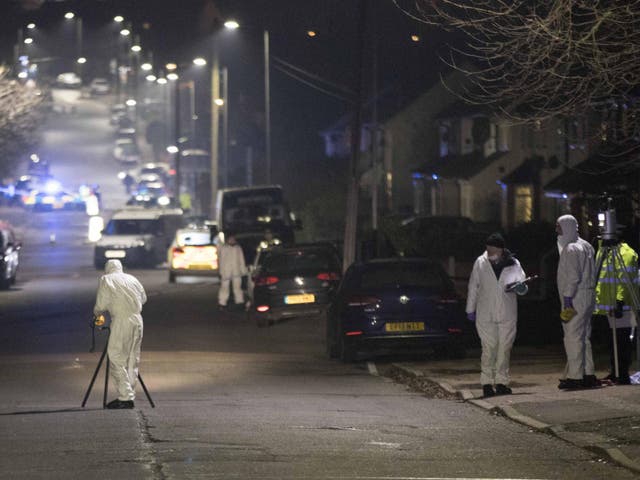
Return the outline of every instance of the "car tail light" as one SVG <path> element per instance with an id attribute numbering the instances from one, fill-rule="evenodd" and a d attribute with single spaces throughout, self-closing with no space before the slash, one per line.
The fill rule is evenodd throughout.
<path id="1" fill-rule="evenodd" d="M 448 328 L 448 333 L 455 334 L 460 334 L 462 333 L 462 329 L 458 328 Z"/>
<path id="2" fill-rule="evenodd" d="M 317 275 L 317 279 L 325 281 L 336 281 L 340 280 L 340 274 L 335 272 L 322 272 L 324 273 L 320 273 Z"/>
<path id="3" fill-rule="evenodd" d="M 269 311 L 270 307 L 267 305 L 260 305 L 256 307 L 256 309 L 257 311 L 263 313 Z"/>
<path id="4" fill-rule="evenodd" d="M 279 280 L 279 278 L 275 276 L 260 276 L 255 279 L 255 286 L 264 286 L 276 284 Z"/>
<path id="5" fill-rule="evenodd" d="M 375 305 L 381 302 L 379 298 L 372 296 L 352 296 L 348 301 L 348 306 L 353 307 Z"/>
<path id="6" fill-rule="evenodd" d="M 184 250 L 182 248 L 178 247 L 174 247 L 172 250 L 172 254 L 174 255 L 179 254 L 183 254 L 184 252 Z"/>
<path id="7" fill-rule="evenodd" d="M 357 331 L 349 331 L 345 332 L 345 336 L 355 336 L 362 335 L 363 333 L 363 331 L 359 330 Z"/>

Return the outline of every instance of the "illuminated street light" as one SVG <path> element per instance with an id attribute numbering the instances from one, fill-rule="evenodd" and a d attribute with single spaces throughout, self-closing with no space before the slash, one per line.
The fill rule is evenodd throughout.
<path id="1" fill-rule="evenodd" d="M 157 83 L 161 85 L 167 84 L 167 79 L 163 77 L 161 77 L 157 79 Z"/>
<path id="2" fill-rule="evenodd" d="M 222 98 L 218 98 L 214 100 L 214 103 L 218 106 L 223 106 L 224 104 L 224 100 Z"/>
<path id="3" fill-rule="evenodd" d="M 410 37 L 413 42 L 419 42 L 420 40 L 420 39 L 419 35 L 413 34 L 414 35 L 410 35 L 412 36 Z"/>
<path id="4" fill-rule="evenodd" d="M 177 69 L 177 65 L 174 63 L 167 63 L 165 66 L 165 68 L 169 71 L 173 71 Z"/>
<path id="5" fill-rule="evenodd" d="M 31 30 L 36 28 L 36 27 L 35 23 L 30 23 L 26 26 L 28 27 L 26 28 Z"/>
<path id="6" fill-rule="evenodd" d="M 28 45 L 33 43 L 34 42 L 33 38 L 28 37 L 24 39 L 24 43 Z"/>
<path id="7" fill-rule="evenodd" d="M 70 20 L 74 18 L 75 16 L 76 15 L 72 12 L 68 12 L 64 14 L 65 19 L 66 19 Z"/>
<path id="8" fill-rule="evenodd" d="M 88 60 L 84 57 L 80 57 L 77 59 L 77 63 L 80 64 L 85 64 L 87 61 Z"/>
<path id="9" fill-rule="evenodd" d="M 168 153 L 173 154 L 178 153 L 179 150 L 178 147 L 172 145 L 167 147 L 166 150 Z"/>
<path id="10" fill-rule="evenodd" d="M 233 20 L 229 20 L 224 22 L 224 26 L 226 29 L 233 30 L 238 29 L 240 25 L 239 24 L 237 21 Z"/>
<path id="11" fill-rule="evenodd" d="M 18 78 L 23 79 L 27 78 L 28 77 L 28 73 L 23 71 L 18 73 Z"/>
<path id="12" fill-rule="evenodd" d="M 207 65 L 207 61 L 203 58 L 202 57 L 198 57 L 193 60 L 193 64 L 197 66 L 205 66 Z"/>
<path id="13" fill-rule="evenodd" d="M 136 106 L 137 102 L 133 99 L 127 99 L 125 103 L 126 105 L 131 107 Z"/>
<path id="14" fill-rule="evenodd" d="M 178 74 L 172 72 L 172 73 L 167 74 L 166 78 L 171 81 L 175 81 L 179 79 L 179 78 Z"/>
<path id="15" fill-rule="evenodd" d="M 122 23 L 124 20 L 123 16 L 119 15 L 118 15 L 113 18 L 114 22 L 118 23 Z"/>
<path id="16" fill-rule="evenodd" d="M 307 33 L 308 36 L 310 37 L 314 37 L 318 34 L 313 30 L 308 30 Z"/>
<path id="17" fill-rule="evenodd" d="M 156 75 L 150 74 L 145 77 L 147 81 L 152 82 L 156 81 L 157 79 Z"/>
<path id="18" fill-rule="evenodd" d="M 129 32 L 131 31 L 125 28 L 120 31 L 120 35 L 125 36 L 129 36 L 131 32 Z"/>
<path id="19" fill-rule="evenodd" d="M 139 53 L 142 49 L 143 48 L 139 45 L 134 45 L 131 47 L 131 51 L 137 53 Z"/>
<path id="20" fill-rule="evenodd" d="M 153 69 L 153 67 L 150 63 L 146 62 L 139 67 L 144 71 L 149 71 Z"/>

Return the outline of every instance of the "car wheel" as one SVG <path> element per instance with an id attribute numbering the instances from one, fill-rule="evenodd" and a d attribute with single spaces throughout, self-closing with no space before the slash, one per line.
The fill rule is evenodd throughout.
<path id="1" fill-rule="evenodd" d="M 169 278 L 168 276 L 169 283 L 175 283 L 176 281 L 176 276 L 174 272 L 169 272 Z"/>
<path id="2" fill-rule="evenodd" d="M 353 348 L 348 341 L 344 335 L 342 335 L 339 342 L 339 354 L 340 360 L 344 363 L 353 363 L 356 359 L 356 353 Z"/>

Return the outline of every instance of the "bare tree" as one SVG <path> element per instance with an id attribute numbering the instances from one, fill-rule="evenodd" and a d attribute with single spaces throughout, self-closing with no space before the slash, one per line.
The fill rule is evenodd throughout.
<path id="1" fill-rule="evenodd" d="M 42 113 L 38 107 L 43 99 L 31 88 L 9 77 L 9 71 L 0 66 L 0 177 L 13 174 L 16 164 L 25 151 L 37 143 L 37 129 L 42 119 Z"/>
<path id="2" fill-rule="evenodd" d="M 584 0 L 393 0 L 397 6 L 417 20 L 449 30 L 456 30 L 464 35 L 462 46 L 452 46 L 443 59 L 451 66 L 468 74 L 470 85 L 461 95 L 469 102 L 490 105 L 512 120 L 540 124 L 551 119 L 589 119 L 589 135 L 600 144 L 616 148 L 618 152 L 636 148 L 640 145 L 640 101 L 638 97 L 640 78 L 640 1 Z"/>

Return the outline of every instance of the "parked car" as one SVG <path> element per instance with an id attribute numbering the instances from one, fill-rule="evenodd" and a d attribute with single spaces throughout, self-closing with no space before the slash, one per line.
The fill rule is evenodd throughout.
<path id="1" fill-rule="evenodd" d="M 135 141 L 127 138 L 116 140 L 116 143 L 113 152 L 114 159 L 126 165 L 137 165 L 141 160 L 141 153 Z"/>
<path id="2" fill-rule="evenodd" d="M 60 73 L 56 78 L 56 86 L 62 88 L 80 88 L 82 84 L 82 80 L 76 73 L 70 72 Z"/>
<path id="3" fill-rule="evenodd" d="M 21 243 L 17 241 L 15 234 L 10 224 L 0 220 L 0 289 L 6 290 L 15 283 L 19 262 Z"/>
<path id="4" fill-rule="evenodd" d="M 341 264 L 336 249 L 329 244 L 302 244 L 292 247 L 275 247 L 262 251 L 255 261 L 250 273 L 251 278 L 248 284 L 248 295 L 250 303 L 249 316 L 256 321 L 258 326 L 265 326 L 281 319 L 306 315 L 318 315 L 323 314 L 333 297 L 341 277 Z"/>
<path id="5" fill-rule="evenodd" d="M 461 357 L 465 351 L 465 316 L 461 298 L 456 293 L 453 283 L 439 263 L 425 259 L 395 258 L 371 260 L 365 263 L 352 265 L 345 274 L 327 316 L 326 344 L 329 357 L 338 357 L 344 362 L 354 361 L 360 353 L 375 354 L 396 352 L 425 351 L 435 348 L 452 356 Z"/>
<path id="6" fill-rule="evenodd" d="M 174 283 L 178 276 L 218 276 L 218 259 L 217 248 L 212 237 L 212 233 L 208 227 L 196 228 L 198 227 L 191 227 L 177 230 L 173 241 L 168 252 L 169 274 L 169 282 Z"/>
<path id="7" fill-rule="evenodd" d="M 103 78 L 94 78 L 91 82 L 89 87 L 91 95 L 102 95 L 110 93 L 110 85 L 107 79 Z"/>

